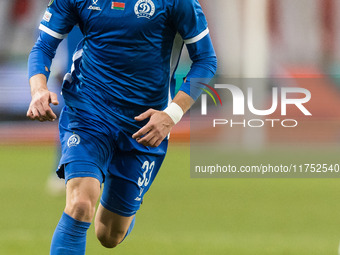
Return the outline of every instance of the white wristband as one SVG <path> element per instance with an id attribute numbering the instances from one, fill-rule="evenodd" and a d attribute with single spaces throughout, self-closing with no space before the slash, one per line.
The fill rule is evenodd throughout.
<path id="1" fill-rule="evenodd" d="M 181 107 L 175 103 L 173 102 L 163 111 L 168 114 L 175 124 L 177 124 L 181 119 L 184 113 Z"/>

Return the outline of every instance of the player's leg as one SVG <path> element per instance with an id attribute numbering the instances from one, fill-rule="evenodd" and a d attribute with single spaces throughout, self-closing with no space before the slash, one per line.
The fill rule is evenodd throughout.
<path id="1" fill-rule="evenodd" d="M 100 187 L 103 180 L 103 174 L 102 169 L 106 169 L 109 161 L 110 151 L 106 148 L 110 148 L 104 131 L 100 129 L 100 121 L 90 115 L 76 109 L 65 107 L 60 117 L 59 128 L 62 147 L 62 157 L 60 162 L 60 166 L 57 172 L 60 178 L 65 178 L 66 184 L 66 206 L 61 218 L 56 228 L 51 245 L 51 255 L 62 254 L 82 255 L 85 254 L 86 240 L 86 234 L 95 212 L 95 206 L 100 194 Z"/>
<path id="2" fill-rule="evenodd" d="M 91 222 L 94 216 L 95 212 L 95 207 L 97 202 L 100 195 L 100 187 L 101 185 L 99 180 L 95 178 L 91 177 L 81 177 L 79 178 L 75 178 L 68 181 L 66 187 L 66 206 L 64 212 L 73 218 L 79 221 Z"/>
<path id="3" fill-rule="evenodd" d="M 97 178 L 90 177 L 71 178 L 67 183 L 66 194 L 66 206 L 62 216 L 55 230 L 52 240 L 50 252 L 51 255 L 62 254 L 66 254 L 81 255 L 85 254 L 86 242 L 86 235 L 89 227 L 94 216 L 96 203 L 100 195 L 100 182 Z"/>
<path id="4" fill-rule="evenodd" d="M 124 240 L 125 236 L 127 236 L 132 230 L 134 223 L 135 216 L 125 217 L 110 211 L 105 208 L 100 204 L 97 210 L 95 221 L 95 226 L 96 234 L 98 239 L 104 247 L 109 248 L 113 248 L 115 247 Z"/>
<path id="5" fill-rule="evenodd" d="M 120 134 L 117 143 L 119 145 L 116 149 L 114 158 L 112 160 L 108 170 L 108 174 L 105 177 L 104 188 L 100 203 L 95 220 L 96 235 L 101 243 L 106 247 L 111 248 L 116 246 L 123 241 L 126 236 L 130 233 L 134 225 L 135 215 L 139 209 L 144 196 L 150 187 L 157 174 L 160 167 L 164 159 L 167 148 L 167 139 L 157 148 L 149 148 L 139 144 L 128 135 Z"/>
<path id="6" fill-rule="evenodd" d="M 95 219 L 95 230 L 98 239 L 105 248 L 113 248 L 123 241 L 127 235 L 131 232 L 135 221 L 135 214 L 139 207 L 140 201 L 133 200 L 140 194 L 139 189 L 133 182 L 114 176 L 110 172 L 105 178 L 104 187 L 100 205 L 98 207 Z M 120 160 L 124 161 L 124 157 L 119 157 Z"/>

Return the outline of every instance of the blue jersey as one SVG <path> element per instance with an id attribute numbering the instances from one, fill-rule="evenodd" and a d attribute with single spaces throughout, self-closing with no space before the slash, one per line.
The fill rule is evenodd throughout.
<path id="1" fill-rule="evenodd" d="M 78 24 L 84 35 L 80 66 L 79 81 L 90 87 L 93 93 L 103 92 L 114 101 L 123 106 L 130 105 L 150 106 L 159 109 L 164 108 L 168 101 L 169 83 L 175 70 L 183 44 L 181 40 L 174 42 L 178 31 L 183 41 L 194 42 L 202 38 L 208 33 L 206 20 L 198 2 L 194 0 L 126 0 L 120 3 L 109 0 L 56 0 L 48 7 L 40 26 L 41 30 L 57 38 L 64 38 L 74 25 Z"/>
<path id="2" fill-rule="evenodd" d="M 63 87 L 63 94 L 66 105 L 85 110 L 91 110 L 93 113 L 107 117 L 116 117 L 129 126 L 127 129 L 134 132 L 144 124 L 133 121 L 135 116 L 150 108 L 162 110 L 166 107 L 174 94 L 175 84 L 174 75 L 183 45 L 187 44 L 190 56 L 194 62 L 187 78 L 206 77 L 211 78 L 216 70 L 216 57 L 210 39 L 206 20 L 198 0 L 121 0 L 117 2 L 110 0 L 51 0 L 40 25 L 41 35 L 31 53 L 29 62 L 30 76 L 43 72 L 48 78 L 48 74 L 44 71 L 53 57 L 53 52 L 61 39 L 65 38 L 74 26 L 78 24 L 83 34 L 84 38 L 73 57 L 74 63 L 70 74 L 66 75 Z M 190 94 L 188 86 L 182 86 L 181 90 Z M 202 61 L 210 58 L 210 63 Z"/>

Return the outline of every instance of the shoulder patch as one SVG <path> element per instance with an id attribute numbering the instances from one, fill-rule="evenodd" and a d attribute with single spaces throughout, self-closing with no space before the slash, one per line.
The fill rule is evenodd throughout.
<path id="1" fill-rule="evenodd" d="M 52 16 L 53 15 L 49 12 L 47 10 L 44 14 L 43 19 L 44 20 L 47 22 L 49 22 Z"/>

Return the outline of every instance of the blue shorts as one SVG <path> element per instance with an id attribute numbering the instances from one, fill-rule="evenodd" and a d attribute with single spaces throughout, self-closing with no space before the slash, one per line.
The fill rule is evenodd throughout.
<path id="1" fill-rule="evenodd" d="M 68 107 L 66 106 L 61 113 L 59 123 L 60 138 L 62 147 L 62 155 L 57 173 L 60 178 L 65 178 L 65 182 L 72 178 L 81 177 L 92 177 L 98 179 L 100 183 L 104 183 L 103 193 L 101 199 L 101 204 L 107 209 L 120 215 L 128 217 L 134 215 L 139 208 L 144 196 L 155 178 L 165 157 L 168 142 L 166 138 L 158 148 L 147 147 L 139 144 L 127 133 L 115 125 L 114 121 L 100 118 L 85 111 Z"/>

